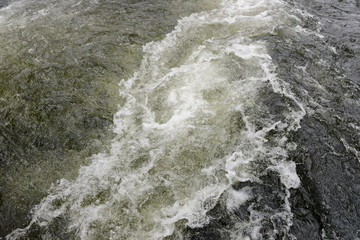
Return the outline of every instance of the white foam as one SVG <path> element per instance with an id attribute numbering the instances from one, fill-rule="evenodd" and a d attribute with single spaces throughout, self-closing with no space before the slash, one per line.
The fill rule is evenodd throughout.
<path id="1" fill-rule="evenodd" d="M 230 189 L 226 191 L 226 202 L 227 200 L 226 206 L 229 211 L 233 211 L 237 209 L 243 204 L 249 200 L 252 199 L 253 196 L 252 195 L 251 188 L 244 188 L 238 191 L 232 188 L 230 188 Z"/>
<path id="2" fill-rule="evenodd" d="M 275 166 L 270 167 L 270 168 L 278 171 L 280 175 L 281 179 L 281 181 L 288 189 L 293 188 L 298 188 L 300 185 L 300 180 L 296 172 L 296 164 L 293 162 L 288 161 L 284 161 L 279 163 Z"/>
<path id="3" fill-rule="evenodd" d="M 286 161 L 286 131 L 297 129 L 305 110 L 289 89 L 287 85 L 276 77 L 273 64 L 267 51 L 265 42 L 252 39 L 257 33 L 270 33 L 277 24 L 285 21 L 282 10 L 283 2 L 268 0 L 256 1 L 223 1 L 221 8 L 194 14 L 180 20 L 174 30 L 161 41 L 148 43 L 143 47 L 144 58 L 140 67 L 133 77 L 119 82 L 120 94 L 126 100 L 114 117 L 116 137 L 113 142 L 109 154 L 99 154 L 92 157 L 92 164 L 81 168 L 77 179 L 73 181 L 62 180 L 35 209 L 32 223 L 47 225 L 56 217 L 65 214 L 69 217 L 69 229 L 78 233 L 80 239 L 97 239 L 100 233 L 104 238 L 123 239 L 159 239 L 173 234 L 176 222 L 185 221 L 187 226 L 198 227 L 208 223 L 207 212 L 214 207 L 220 195 L 227 191 L 227 206 L 231 211 L 252 197 L 250 189 L 240 191 L 231 190 L 230 186 L 237 181 L 259 181 L 257 171 L 251 163 L 262 160 L 269 160 L 270 167 L 281 174 L 282 183 L 287 187 L 297 187 L 299 183 L 295 171 L 295 164 Z M 290 109 L 283 122 L 261 115 L 262 108 L 256 102 L 260 89 L 267 87 L 268 82 L 275 93 L 282 94 L 297 105 L 298 109 Z M 277 128 L 285 132 L 276 149 L 267 145 L 267 134 Z M 253 237 L 259 237 L 258 226 L 253 224 Z M 259 129 L 254 122 L 261 119 L 263 126 Z M 7 238 L 21 235 L 20 230 Z M 54 201 L 61 202 L 57 206 Z"/>

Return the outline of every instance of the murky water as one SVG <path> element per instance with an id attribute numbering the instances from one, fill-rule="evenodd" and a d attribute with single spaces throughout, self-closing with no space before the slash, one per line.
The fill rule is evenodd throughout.
<path id="1" fill-rule="evenodd" d="M 328 200 L 326 191 L 333 192 L 324 182 L 332 178 L 339 192 L 345 187 L 344 178 L 338 179 L 332 175 L 343 176 L 320 167 L 334 168 L 332 156 L 346 157 L 352 182 L 348 188 L 357 195 L 356 180 L 359 159 L 357 110 L 343 115 L 342 108 L 357 108 L 358 80 L 355 57 L 347 58 L 340 55 L 336 43 L 327 33 L 329 27 L 307 7 L 307 2 L 235 0 L 193 1 L 26 1 L 4 2 L 0 10 L 1 86 L 0 116 L 1 204 L 1 234 L 8 239 L 297 239 L 352 239 L 358 230 L 356 221 L 344 233 L 341 228 L 345 221 L 335 219 L 336 214 L 349 214 L 349 219 L 357 219 L 356 204 L 352 203 L 354 211 L 346 207 L 352 200 Z M 358 52 L 356 34 L 348 40 L 355 45 L 341 49 L 345 52 Z M 317 123 L 325 122 L 329 130 L 320 128 Z M 339 201 L 344 208 L 335 207 Z"/>

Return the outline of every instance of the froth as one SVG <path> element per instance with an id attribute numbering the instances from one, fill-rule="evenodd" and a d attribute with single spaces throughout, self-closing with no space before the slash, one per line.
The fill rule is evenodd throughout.
<path id="1" fill-rule="evenodd" d="M 53 219 L 59 216 L 66 216 L 69 222 L 68 229 L 77 233 L 80 239 L 160 239 L 173 234 L 175 227 L 199 227 L 209 222 L 207 212 L 214 207 L 220 196 L 226 191 L 228 209 L 232 210 L 252 198 L 251 189 L 231 190 L 230 186 L 237 181 L 257 181 L 260 174 L 253 163 L 260 162 L 280 173 L 283 184 L 289 188 L 298 186 L 299 182 L 294 170 L 294 164 L 286 162 L 286 138 L 278 138 L 279 148 L 274 148 L 266 144 L 270 141 L 267 133 L 276 129 L 283 132 L 297 128 L 304 111 L 291 92 L 274 74 L 274 68 L 264 42 L 255 40 L 253 36 L 260 33 L 270 33 L 279 22 L 284 21 L 281 11 L 282 3 L 277 1 L 264 0 L 260 1 L 224 1 L 220 8 L 195 14 L 180 20 L 176 28 L 161 41 L 148 43 L 143 49 L 145 54 L 141 66 L 132 78 L 119 83 L 120 93 L 124 101 L 114 119 L 117 136 L 113 141 L 110 153 L 93 156 L 91 165 L 82 167 L 76 180 L 70 182 L 63 180 L 51 189 L 50 194 L 35 208 L 32 222 L 44 226 L 50 225 Z M 278 121 L 262 114 L 263 106 L 258 105 L 259 90 L 269 86 L 277 94 L 282 94 L 300 106 L 284 113 L 284 120 Z M 257 237 L 256 224 L 249 224 L 254 227 L 252 237 Z M 254 214 L 259 216 L 256 221 L 260 221 L 261 213 Z M 15 232 L 9 239 L 17 236 Z"/>

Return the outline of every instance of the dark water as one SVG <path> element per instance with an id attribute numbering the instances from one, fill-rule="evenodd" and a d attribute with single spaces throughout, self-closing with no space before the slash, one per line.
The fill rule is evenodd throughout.
<path id="1" fill-rule="evenodd" d="M 283 137 L 296 144 L 296 148 L 287 148 L 286 161 L 296 162 L 296 172 L 302 183 L 297 187 L 288 187 L 276 165 L 272 169 L 266 162 L 266 156 L 248 165 L 245 173 L 252 173 L 256 169 L 256 182 L 251 178 L 231 182 L 230 190 L 223 191 L 205 214 L 210 218 L 206 224 L 188 226 L 180 221 L 176 221 L 174 233 L 167 239 L 238 239 L 280 239 L 360 239 L 360 233 L 360 59 L 360 1 L 290 1 L 286 3 L 298 19 L 296 24 L 275 24 L 273 31 L 265 30 L 267 26 L 254 33 L 225 26 L 212 26 L 219 34 L 204 32 L 216 38 L 239 31 L 253 42 L 263 41 L 275 67 L 274 71 L 293 95 L 289 96 L 285 92 L 275 92 L 267 82 L 259 86 L 259 95 L 254 100 L 253 111 L 250 106 L 241 116 L 231 115 L 230 139 L 218 146 L 216 141 L 222 142 L 223 135 L 219 129 L 229 127 L 216 122 L 218 127 L 211 129 L 219 135 L 213 140 L 210 135 L 195 135 L 215 148 L 198 147 L 210 153 L 203 158 L 195 147 L 184 145 L 192 151 L 181 150 L 182 155 L 193 154 L 199 159 L 225 156 L 243 137 L 240 133 L 246 124 L 244 118 L 248 117 L 254 126 L 259 129 L 264 128 L 264 121 L 282 121 L 287 123 L 289 115 L 302 111 L 295 103 L 299 101 L 307 113 L 301 119 L 299 128 L 289 129 L 285 134 L 276 127 L 266 132 L 266 149 L 274 149 Z M 126 106 L 126 102 L 118 92 L 117 85 L 121 78 L 130 78 L 135 70 L 142 66 L 142 46 L 149 41 L 159 41 L 176 26 L 178 18 L 217 7 L 216 3 L 208 4 L 202 2 L 190 3 L 186 1 L 163 3 L 156 1 L 122 1 L 118 3 L 108 1 L 97 7 L 90 5 L 82 11 L 83 16 L 68 19 L 50 27 L 39 26 L 40 21 L 12 31 L 0 37 L 3 41 L 0 48 L 7 49 L 1 56 L 0 149 L 1 179 L 0 198 L 0 236 L 4 237 L 17 228 L 26 227 L 31 219 L 30 209 L 48 195 L 50 184 L 61 178 L 75 179 L 80 165 L 90 165 L 89 157 L 96 153 L 112 151 L 109 142 L 115 137 L 112 129 L 114 116 L 119 106 Z M 67 227 L 69 221 L 66 216 L 60 215 L 45 229 L 34 224 L 23 239 L 78 239 L 76 233 L 63 231 Z M 181 68 L 195 45 L 208 35 L 185 40 L 181 45 L 186 51 L 172 55 L 162 55 L 170 69 Z M 255 63 L 248 63 L 230 56 L 225 63 L 220 63 L 215 67 L 240 63 L 243 75 L 249 75 L 258 70 Z M 249 189 L 253 197 L 229 209 L 228 204 L 229 192 L 243 192 Z M 162 110 L 157 117 L 159 122 L 168 120 L 165 114 L 171 106 L 164 106 L 149 94 L 149 102 Z M 64 37 L 62 41 L 57 41 L 66 31 L 67 24 L 72 24 L 71 29 L 81 29 L 75 39 Z M 96 25 L 99 18 L 92 18 L 96 27 L 87 29 L 83 21 L 98 14 L 103 18 L 102 25 Z M 106 190 L 95 193 L 100 202 L 106 202 L 109 194 Z M 189 191 L 197 191 L 195 187 L 184 185 L 173 185 Z M 37 63 L 28 49 L 32 49 L 41 60 Z M 185 169 L 180 172 L 189 179 L 194 179 Z M 164 196 L 171 198 L 167 191 L 156 188 Z M 28 14 L 40 6 L 30 4 Z M 139 161 L 145 157 L 149 148 L 144 148 Z M 44 38 L 51 43 L 44 43 L 41 33 L 50 34 Z M 210 95 L 216 95 L 222 88 L 217 88 Z M 0 1 L 0 7 L 8 5 L 7 1 Z M 67 13 L 66 6 L 61 5 L 62 13 Z M 228 75 L 239 77 L 237 70 Z M 198 167 L 194 164 L 189 167 L 190 172 Z M 104 233 L 97 238 L 109 239 Z M 301 26 L 302 30 L 294 31 L 295 26 Z M 180 85 L 184 79 L 176 78 Z M 165 87 L 175 89 L 176 84 Z M 119 13 L 125 11 L 126 19 Z M 161 97 L 164 92 L 154 92 Z M 224 176 L 217 172 L 216 177 Z M 166 175 L 153 175 L 160 178 Z M 143 69 L 145 77 L 150 78 Z M 60 26 L 65 30 L 57 31 Z M 179 165 L 170 165 L 177 169 Z M 229 120 L 221 118 L 220 122 Z M 179 134 L 178 141 L 183 140 Z"/>
<path id="2" fill-rule="evenodd" d="M 305 98 L 310 98 L 314 101 L 313 112 L 302 119 L 300 129 L 292 135 L 292 139 L 297 145 L 297 150 L 291 153 L 290 158 L 297 163 L 297 172 L 301 180 L 301 186 L 297 189 L 291 191 L 290 202 L 294 216 L 290 232 L 292 236 L 281 232 L 277 233 L 275 239 L 326 239 L 360 239 L 360 179 L 359 130 L 360 114 L 359 109 L 360 85 L 360 10 L 358 1 L 291 1 L 292 5 L 304 10 L 313 15 L 303 19 L 303 27 L 317 31 L 324 36 L 320 39 L 311 35 L 300 38 L 291 36 L 279 29 L 278 35 L 265 37 L 270 41 L 271 56 L 277 64 L 277 74 L 292 86 L 292 90 Z M 189 229 L 191 239 L 226 239 L 230 236 L 222 229 L 228 229 L 236 221 L 240 221 L 249 217 L 248 209 L 249 205 L 243 206 L 236 212 L 236 218 L 223 213 L 225 208 L 219 205 L 209 213 L 216 219 L 205 228 L 195 229 Z M 270 174 L 264 177 L 266 182 L 265 186 L 248 183 L 242 183 L 241 187 L 252 186 L 267 197 L 254 203 L 259 206 L 272 203 L 271 208 L 278 209 L 281 204 L 273 189 L 279 187 L 279 178 Z M 272 232 L 279 223 L 272 221 L 263 223 L 263 232 Z M 264 101 L 273 109 L 281 105 L 280 100 L 268 99 Z M 316 81 L 322 88 L 315 87 L 308 81 Z M 234 189 L 240 188 L 235 184 Z"/>
<path id="3" fill-rule="evenodd" d="M 298 38 L 281 31 L 275 36 L 265 37 L 270 41 L 271 56 L 277 64 L 277 74 L 292 86 L 292 90 L 305 98 L 312 98 L 316 104 L 312 106 L 313 112 L 302 119 L 300 129 L 292 135 L 292 139 L 297 145 L 297 150 L 291 153 L 290 158 L 297 163 L 297 172 L 301 180 L 301 186 L 297 189 L 291 191 L 290 202 L 294 216 L 290 232 L 293 237 L 280 232 L 276 235 L 275 239 L 326 239 L 360 239 L 360 179 L 359 130 L 360 114 L 359 109 L 360 85 L 360 10 L 358 1 L 291 1 L 292 5 L 304 10 L 313 15 L 303 19 L 304 28 L 315 30 L 324 36 L 320 39 L 313 36 Z M 224 208 L 220 205 L 209 213 L 216 219 L 205 228 L 195 229 L 189 229 L 191 239 L 226 239 L 230 236 L 223 230 L 234 224 L 234 221 L 240 221 L 249 217 L 248 205 L 241 207 L 236 214 L 236 220 L 227 214 L 223 214 Z M 252 186 L 267 197 L 255 203 L 260 206 L 272 202 L 272 209 L 278 209 L 281 204 L 273 190 L 279 187 L 279 178 L 270 174 L 264 177 L 267 184 L 263 186 L 250 183 L 242 183 L 241 187 Z M 263 223 L 263 232 L 272 231 L 277 228 L 277 221 Z M 281 106 L 280 100 L 272 99 L 266 99 L 266 103 L 271 107 Z M 323 87 L 319 89 L 309 82 L 310 78 Z M 325 65 L 318 61 L 326 61 Z M 235 189 L 240 187 L 235 185 Z"/>
<path id="4" fill-rule="evenodd" d="M 360 14 L 359 1 L 329 1 L 325 4 L 321 1 L 305 1 L 298 4 L 315 16 L 315 20 L 321 23 L 320 33 L 324 35 L 323 42 L 317 42 L 305 39 L 298 44 L 295 40 L 294 45 L 302 46 L 310 50 L 312 54 L 295 58 L 291 57 L 291 62 L 307 61 L 310 65 L 306 73 L 314 78 L 321 79 L 323 86 L 329 94 L 326 98 L 319 93 L 301 84 L 301 78 L 291 78 L 290 83 L 296 81 L 302 87 L 308 90 L 309 95 L 313 97 L 322 96 L 322 110 L 314 112 L 313 116 L 308 116 L 303 120 L 301 129 L 293 136 L 299 144 L 298 151 L 294 152 L 292 157 L 298 164 L 298 172 L 304 185 L 293 193 L 293 204 L 296 208 L 293 231 L 304 239 L 311 232 L 312 239 L 320 239 L 324 231 L 328 239 L 356 239 L 360 237 L 360 207 L 359 195 L 360 177 L 359 133 L 358 128 L 360 120 L 359 105 L 360 90 L 359 86 L 360 80 Z M 288 56 L 294 56 L 298 48 L 293 48 L 284 54 L 276 54 L 279 62 Z M 317 58 L 325 59 L 330 64 L 326 68 L 318 67 L 313 60 Z M 324 55 L 323 48 L 328 44 L 335 48 L 336 54 L 329 52 Z M 290 73 L 294 70 L 290 68 Z"/>

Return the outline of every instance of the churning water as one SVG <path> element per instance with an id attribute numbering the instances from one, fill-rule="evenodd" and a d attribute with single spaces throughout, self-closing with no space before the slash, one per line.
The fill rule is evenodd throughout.
<path id="1" fill-rule="evenodd" d="M 35 157 L 43 160 L 32 160 L 18 165 L 2 159 L 3 171 L 22 175 L 21 165 L 28 166 L 25 171 L 30 180 L 57 173 L 40 185 L 41 191 L 30 191 L 22 198 L 32 198 L 31 194 L 38 193 L 33 204 L 29 220 L 25 225 L 7 226 L 7 239 L 226 239 L 277 239 L 296 239 L 291 230 L 294 216 L 290 202 L 291 191 L 300 187 L 296 166 L 289 153 L 298 151 L 294 133 L 298 131 L 303 118 L 317 111 L 326 112 L 322 104 L 327 102 L 331 95 L 322 82 L 309 76 L 306 64 L 295 63 L 293 67 L 301 74 L 303 88 L 294 88 L 279 70 L 278 59 L 274 61 L 272 56 L 276 37 L 287 43 L 292 39 L 311 38 L 315 42 L 321 42 L 324 50 L 336 54 L 335 47 L 322 41 L 319 23 L 305 29 L 304 19 L 313 17 L 288 2 L 277 0 L 237 0 L 181 2 L 135 1 L 67 1 L 15 1 L 0 10 L 1 51 L 3 83 L 1 101 L 15 101 L 9 111 L 18 111 L 17 116 L 27 112 L 27 117 L 17 117 L 17 121 L 28 121 L 37 126 L 21 132 L 36 149 Z M 216 218 L 212 212 L 220 207 L 231 223 L 218 230 L 223 235 L 202 237 L 193 230 L 209 226 Z M 3 176 L 4 188 L 19 188 L 27 183 L 25 179 L 10 180 L 8 174 Z M 313 60 L 324 70 L 330 67 L 325 58 Z M 348 150 L 358 154 L 356 148 L 341 138 Z M 25 152 L 13 159 L 24 159 L 31 151 Z M 316 89 L 316 94 L 309 94 L 308 86 Z M 245 207 L 247 214 L 239 214 L 240 209 Z M 42 136 L 37 138 L 36 131 L 42 131 Z M 3 196 L 13 196 L 8 192 L 4 191 Z M 113 113 L 113 126 L 109 123 Z M 25 149 L 32 148 L 25 142 Z M 271 174 L 274 180 L 266 180 Z"/>

